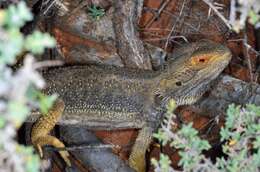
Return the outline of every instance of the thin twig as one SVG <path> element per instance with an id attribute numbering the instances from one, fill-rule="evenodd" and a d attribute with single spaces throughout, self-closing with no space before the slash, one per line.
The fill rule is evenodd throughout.
<path id="1" fill-rule="evenodd" d="M 164 49 L 166 50 L 167 49 L 170 37 L 171 37 L 174 30 L 182 15 L 184 7 L 185 7 L 186 1 L 187 0 L 184 0 L 182 4 L 181 10 L 179 14 L 179 18 L 177 20 L 174 24 L 170 32 L 166 41 Z"/>
<path id="2" fill-rule="evenodd" d="M 54 6 L 56 2 L 56 0 L 53 0 L 49 6 L 47 7 L 43 13 L 45 15 L 46 15 L 50 8 Z M 46 3 L 46 4 L 50 2 L 48 1 L 44 3 Z"/>
<path id="3" fill-rule="evenodd" d="M 60 60 L 44 60 L 46 61 L 38 62 L 34 63 L 34 68 L 37 69 L 38 69 L 46 67 L 60 66 L 64 64 L 64 62 Z"/>
<path id="4" fill-rule="evenodd" d="M 63 150 L 72 151 L 78 150 L 91 149 L 100 149 L 115 148 L 119 148 L 123 147 L 118 145 L 104 144 L 89 144 L 91 145 L 87 145 L 73 146 L 68 146 L 64 148 L 63 148 L 47 147 L 47 149 L 55 151 L 65 151 Z"/>
<path id="5" fill-rule="evenodd" d="M 46 8 L 43 13 L 45 16 L 49 10 L 53 7 L 55 6 L 59 9 L 59 13 L 66 13 L 68 10 L 65 4 L 64 5 L 64 1 L 56 0 L 52 0 L 51 4 L 46 7 L 44 8 Z M 49 0 L 46 0 L 48 1 L 43 3 L 47 4 L 51 1 Z"/>
<path id="6" fill-rule="evenodd" d="M 218 3 L 215 2 L 214 5 L 217 10 L 224 10 L 222 9 L 226 6 L 225 5 Z M 208 13 L 208 20 L 210 17 L 212 12 L 212 8 L 209 8 Z"/>
<path id="7" fill-rule="evenodd" d="M 229 29 L 232 29 L 232 27 L 228 20 L 224 17 L 212 3 L 207 0 L 203 0 L 216 14 L 226 25 Z"/>
<path id="8" fill-rule="evenodd" d="M 255 53 L 256 56 L 260 56 L 260 52 L 255 50 L 252 46 L 248 44 L 246 32 L 244 32 L 244 39 L 240 39 L 228 40 L 230 42 L 236 42 L 241 41 L 243 43 L 243 47 L 245 48 L 244 54 L 247 61 L 247 65 L 249 70 L 250 76 L 250 82 L 255 82 L 255 83 L 257 82 L 257 78 L 255 73 L 253 72 L 251 58 L 250 60 L 249 54 L 249 50 L 250 50 Z"/>
<path id="9" fill-rule="evenodd" d="M 245 41 L 243 40 L 245 39 L 240 38 L 242 39 L 231 39 L 227 41 L 230 42 L 241 42 L 239 41 L 243 42 L 243 43 L 246 47 L 252 51 L 258 56 L 260 56 L 260 52 L 255 50 L 254 48 Z"/>
<path id="10" fill-rule="evenodd" d="M 176 15 L 170 11 L 166 9 L 165 9 L 161 12 L 171 16 L 172 18 L 173 16 L 173 19 L 177 21 L 179 17 L 179 16 Z M 195 31 L 195 32 L 199 32 L 200 34 L 199 28 L 197 28 L 193 26 L 188 22 L 185 22 L 185 20 L 183 24 L 189 27 Z M 197 20 L 199 19 L 193 16 L 189 16 L 185 14 L 187 13 L 183 13 L 183 17 L 189 17 L 191 19 Z M 158 10 L 154 8 L 145 8 L 143 9 L 148 10 L 154 13 Z M 144 28 L 145 31 L 145 29 L 147 30 L 151 28 Z M 169 30 L 170 32 L 170 29 L 166 29 Z M 214 34 L 216 34 L 215 32 Z"/>
<path id="11" fill-rule="evenodd" d="M 161 38 L 157 38 L 143 39 L 145 41 L 157 41 L 166 40 L 169 38 L 167 37 L 163 37 Z M 171 41 L 175 42 L 174 39 L 179 38 L 183 39 L 185 42 L 188 42 L 187 38 L 184 36 L 171 36 L 170 39 Z"/>
<path id="12" fill-rule="evenodd" d="M 163 2 L 163 3 L 158 10 L 157 9 L 155 13 L 157 14 L 153 15 L 153 16 L 151 20 L 146 24 L 145 28 L 149 28 L 153 22 L 157 19 L 158 19 L 162 12 L 168 4 L 170 1 L 171 0 L 167 0 Z"/>
<path id="13" fill-rule="evenodd" d="M 251 82 L 254 82 L 254 76 L 252 66 L 251 58 L 249 56 L 249 48 L 247 46 L 243 46 L 245 47 L 244 52 L 247 63 L 248 69 L 249 69 L 250 79 Z M 246 45 L 247 43 L 247 34 L 245 30 L 244 35 L 243 45 Z"/>

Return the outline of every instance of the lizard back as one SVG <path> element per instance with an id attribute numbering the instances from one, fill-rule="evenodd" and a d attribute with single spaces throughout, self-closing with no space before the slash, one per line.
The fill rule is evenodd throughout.
<path id="1" fill-rule="evenodd" d="M 113 125 L 125 126 L 134 125 L 134 127 L 140 126 L 143 124 L 142 115 L 144 112 L 145 106 L 151 105 L 152 100 L 151 87 L 151 80 L 157 76 L 157 73 L 149 70 L 129 69 L 118 67 L 103 65 L 87 65 L 83 66 L 74 66 L 62 67 L 49 70 L 43 73 L 43 75 L 47 83 L 47 87 L 43 92 L 50 95 L 55 93 L 65 102 L 65 108 L 63 117 L 69 116 L 70 118 L 74 116 L 88 116 L 88 122 L 90 126 L 101 127 L 101 128 Z"/>
<path id="2" fill-rule="evenodd" d="M 228 64 L 231 58 L 231 54 L 228 48 L 219 44 L 209 41 L 202 41 L 188 45 L 183 54 L 181 51 L 176 59 L 167 63 L 164 68 L 158 71 L 125 68 L 103 65 L 93 65 L 79 66 L 63 67 L 47 70 L 43 75 L 47 82 L 47 87 L 44 92 L 48 94 L 58 93 L 59 97 L 65 102 L 65 109 L 62 118 L 63 123 L 69 122 L 69 124 L 79 123 L 79 121 L 89 128 L 100 129 L 135 128 L 140 128 L 146 123 L 151 121 L 157 125 L 162 117 L 158 109 L 162 109 L 170 98 L 176 99 L 177 105 L 191 104 L 198 100 L 207 89 L 210 82 L 216 78 Z"/>

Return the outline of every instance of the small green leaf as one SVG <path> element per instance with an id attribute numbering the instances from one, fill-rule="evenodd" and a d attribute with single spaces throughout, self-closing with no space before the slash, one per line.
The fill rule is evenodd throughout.
<path id="1" fill-rule="evenodd" d="M 0 129 L 4 127 L 6 122 L 6 121 L 0 114 Z"/>
<path id="2" fill-rule="evenodd" d="M 25 22 L 29 21 L 33 19 L 32 15 L 26 5 L 24 1 L 22 1 L 16 5 L 10 5 L 6 12 L 4 23 L 9 28 L 18 28 L 22 27 L 25 23 Z"/>
<path id="3" fill-rule="evenodd" d="M 49 48 L 54 47 L 56 43 L 54 38 L 52 38 L 49 34 L 45 33 L 42 33 L 38 31 L 35 31 L 30 35 L 26 37 L 25 42 L 25 49 L 32 52 L 34 54 L 40 54 L 44 52 L 44 48 Z"/>
<path id="4" fill-rule="evenodd" d="M 9 29 L 6 33 L 8 37 L 8 39 L 3 41 L 2 43 L 0 40 L 0 64 L 13 64 L 16 60 L 16 56 L 21 52 L 23 44 L 23 36 L 20 32 L 19 29 Z"/>
<path id="5" fill-rule="evenodd" d="M 39 93 L 39 100 L 40 106 L 40 110 L 42 114 L 47 114 L 48 110 L 50 109 L 54 102 L 57 98 L 57 95 L 55 95 L 47 96 L 41 93 Z"/>
<path id="6" fill-rule="evenodd" d="M 88 7 L 88 11 L 90 16 L 95 20 L 99 20 L 100 18 L 101 17 L 105 15 L 105 10 L 95 5 L 91 5 L 93 6 Z"/>
<path id="7" fill-rule="evenodd" d="M 34 101 L 36 101 L 38 96 L 40 93 L 40 91 L 36 89 L 36 87 L 34 85 L 30 84 L 26 92 L 26 96 L 29 100 Z"/>
<path id="8" fill-rule="evenodd" d="M 258 117 L 260 117 L 260 106 L 257 106 L 252 104 L 248 104 L 246 107 L 246 110 L 252 112 Z"/>
<path id="9" fill-rule="evenodd" d="M 252 10 L 250 10 L 249 15 L 249 22 L 253 25 L 254 25 L 260 21 L 260 15 L 256 13 Z"/>
<path id="10" fill-rule="evenodd" d="M 260 149 L 260 137 L 256 137 L 256 139 L 253 143 L 253 147 L 256 149 Z"/>
<path id="11" fill-rule="evenodd" d="M 225 128 L 230 129 L 228 128 L 233 128 L 235 125 L 235 121 L 239 115 L 240 113 L 240 106 L 237 106 L 237 107 L 233 104 L 229 105 L 229 106 L 227 110 L 227 115 L 225 124 Z"/>
<path id="12" fill-rule="evenodd" d="M 177 132 L 181 135 L 182 135 L 187 138 L 192 138 L 198 134 L 198 131 L 193 128 L 192 125 L 194 124 L 190 123 L 187 125 L 183 125 L 182 128 Z"/>
<path id="13" fill-rule="evenodd" d="M 155 166 L 155 167 L 159 165 L 158 161 L 154 158 L 152 158 L 151 161 L 152 165 Z"/>
<path id="14" fill-rule="evenodd" d="M 17 12 L 22 20 L 26 21 L 24 22 L 31 21 L 33 18 L 32 13 L 30 12 L 24 1 L 20 1 L 22 2 L 18 3 L 17 8 Z"/>
<path id="15" fill-rule="evenodd" d="M 157 133 L 156 133 L 152 135 L 160 141 L 158 142 L 162 142 L 163 145 L 166 145 L 169 140 L 169 138 L 165 132 L 161 129 L 159 129 Z"/>
<path id="16" fill-rule="evenodd" d="M 17 153 L 24 155 L 23 157 L 25 158 L 25 166 L 26 172 L 38 172 L 39 170 L 40 165 L 40 161 L 39 156 L 33 153 L 33 148 L 30 146 L 25 146 L 19 145 L 16 147 Z"/>
<path id="17" fill-rule="evenodd" d="M 225 128 L 222 127 L 220 133 L 221 137 L 221 141 L 228 140 L 230 138 L 229 133 L 229 131 Z"/>
<path id="18" fill-rule="evenodd" d="M 160 158 L 159 162 L 162 170 L 162 172 L 168 172 L 170 167 L 171 162 L 168 156 L 163 154 L 160 154 Z"/>
<path id="19" fill-rule="evenodd" d="M 8 106 L 8 110 L 9 116 L 8 116 L 11 121 L 12 121 L 18 128 L 21 124 L 26 118 L 29 114 L 29 112 L 30 112 L 28 107 L 24 104 L 19 101 L 12 101 L 10 102 L 9 102 Z"/>
<path id="20" fill-rule="evenodd" d="M 172 99 L 170 99 L 166 107 L 168 113 L 172 113 L 176 108 L 177 107 L 176 102 Z"/>

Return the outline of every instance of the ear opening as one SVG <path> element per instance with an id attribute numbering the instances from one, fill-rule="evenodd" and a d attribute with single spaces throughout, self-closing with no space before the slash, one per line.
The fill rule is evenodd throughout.
<path id="1" fill-rule="evenodd" d="M 181 83 L 183 82 L 179 81 L 175 83 L 177 86 L 181 86 L 183 84 Z"/>

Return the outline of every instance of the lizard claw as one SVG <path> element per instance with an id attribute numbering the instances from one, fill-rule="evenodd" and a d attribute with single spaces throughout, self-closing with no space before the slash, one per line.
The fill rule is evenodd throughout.
<path id="1" fill-rule="evenodd" d="M 43 152 L 42 147 L 38 144 L 37 143 L 36 148 L 40 156 L 40 158 L 43 158 Z"/>
<path id="2" fill-rule="evenodd" d="M 45 136 L 40 137 L 36 140 L 33 140 L 33 144 L 36 148 L 41 158 L 43 158 L 43 153 L 42 146 L 46 145 L 50 145 L 56 148 L 65 148 L 65 146 L 60 140 L 53 136 L 47 135 Z M 59 153 L 68 166 L 71 167 L 71 163 L 69 159 L 69 152 L 65 150 L 60 150 Z"/>
<path id="3" fill-rule="evenodd" d="M 49 145 L 53 146 L 56 148 L 65 148 L 65 146 L 60 140 L 53 136 L 49 135 L 49 133 L 54 127 L 62 113 L 64 109 L 64 105 L 63 101 L 58 99 L 50 110 L 46 115 L 40 117 L 36 123 L 34 125 L 32 129 L 31 135 L 31 139 L 32 143 L 36 148 L 41 158 L 43 157 L 43 153 L 42 146 Z M 61 156 L 68 166 L 70 167 L 71 165 L 69 158 L 69 152 L 65 150 L 64 150 L 59 151 L 59 152 Z"/>

